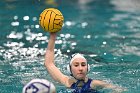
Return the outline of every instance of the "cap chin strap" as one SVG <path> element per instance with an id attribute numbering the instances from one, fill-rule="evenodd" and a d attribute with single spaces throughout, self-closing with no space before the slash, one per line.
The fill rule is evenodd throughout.
<path id="1" fill-rule="evenodd" d="M 76 79 L 73 75 L 71 69 L 70 65 L 71 64 L 67 65 L 67 71 L 70 75 L 71 76 L 75 78 Z M 87 74 L 90 70 L 90 65 L 88 63 L 87 72 Z"/>
<path id="2" fill-rule="evenodd" d="M 69 70 L 70 74 L 69 72 L 70 76 L 74 77 L 76 80 L 79 80 L 75 78 L 73 74 L 72 74 L 70 65 L 67 66 L 69 66 Z"/>

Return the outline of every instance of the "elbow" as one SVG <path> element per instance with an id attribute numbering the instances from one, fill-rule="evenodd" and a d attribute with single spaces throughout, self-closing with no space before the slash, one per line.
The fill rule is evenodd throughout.
<path id="1" fill-rule="evenodd" d="M 48 63 L 46 62 L 44 62 L 44 65 L 47 69 L 48 67 Z"/>
<path id="2" fill-rule="evenodd" d="M 48 63 L 47 62 L 44 62 L 44 65 L 47 69 Z"/>
<path id="3" fill-rule="evenodd" d="M 52 66 L 54 66 L 53 61 L 52 63 L 44 61 L 46 62 L 44 64 L 47 69 Z"/>

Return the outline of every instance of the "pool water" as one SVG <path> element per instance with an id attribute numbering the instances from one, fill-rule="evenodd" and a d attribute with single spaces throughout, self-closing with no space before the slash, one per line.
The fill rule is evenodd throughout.
<path id="1" fill-rule="evenodd" d="M 46 69 L 44 65 L 44 56 L 49 36 L 49 33 L 42 30 L 39 25 L 39 16 L 42 11 L 46 8 L 53 7 L 59 9 L 63 13 L 64 19 L 64 25 L 62 29 L 58 34 L 56 45 L 55 54 L 56 52 L 55 58 L 56 64 L 64 74 L 68 74 L 66 70 L 66 67 L 70 60 L 70 55 L 74 53 L 83 53 L 88 60 L 90 65 L 91 69 L 88 75 L 90 78 L 103 80 L 110 83 L 127 88 L 129 90 L 124 93 L 140 93 L 140 29 L 140 1 L 138 0 L 62 0 L 11 0 L 0 0 L 0 28 L 1 26 L 0 35 L 0 93 L 21 93 L 23 86 L 33 78 L 42 78 L 47 79 L 51 81 L 56 85 L 57 89 L 57 93 L 70 93 L 71 90 L 67 89 L 62 85 L 56 82 L 51 78 Z M 107 93 L 108 90 L 103 90 Z"/>

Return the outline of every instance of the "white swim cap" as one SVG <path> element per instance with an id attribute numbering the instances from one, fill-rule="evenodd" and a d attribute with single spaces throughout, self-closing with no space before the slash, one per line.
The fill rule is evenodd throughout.
<path id="1" fill-rule="evenodd" d="M 24 86 L 23 91 L 22 89 L 22 93 L 55 93 L 56 89 L 55 91 L 55 85 L 54 87 L 53 83 L 49 82 L 48 80 L 42 79 L 34 79 L 32 80 Z"/>
<path id="2" fill-rule="evenodd" d="M 67 65 L 67 69 L 68 73 L 72 76 L 71 67 L 70 67 L 73 61 L 77 58 L 82 58 L 86 60 L 86 62 L 87 62 L 86 58 L 81 54 L 77 53 L 73 55 L 72 56 L 72 57 L 70 61 L 69 65 Z M 87 69 L 88 73 L 90 70 L 90 66 L 91 65 L 87 64 L 88 65 Z"/>
<path id="3" fill-rule="evenodd" d="M 86 62 L 87 62 L 86 58 L 81 54 L 77 53 L 78 54 L 73 55 L 73 57 L 72 57 L 69 65 L 71 65 L 73 61 L 77 58 L 82 58 L 86 60 Z"/>

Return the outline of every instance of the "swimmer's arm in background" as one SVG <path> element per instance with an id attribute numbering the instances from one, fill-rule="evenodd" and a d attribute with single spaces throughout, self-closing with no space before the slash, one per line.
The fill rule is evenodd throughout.
<path id="1" fill-rule="evenodd" d="M 69 77 L 65 75 L 55 66 L 54 59 L 54 54 L 55 42 L 57 34 L 55 33 L 50 33 L 50 37 L 46 51 L 45 58 L 45 65 L 49 73 L 53 79 L 63 84 L 67 87 L 69 87 L 70 86 L 68 80 L 69 82 Z"/>
<path id="2" fill-rule="evenodd" d="M 98 90 L 99 89 L 110 89 L 114 92 L 111 93 L 124 93 L 122 92 L 127 91 L 127 89 L 122 87 L 117 86 L 112 84 L 107 83 L 103 81 L 97 80 L 93 80 L 91 84 L 91 87 Z"/>

